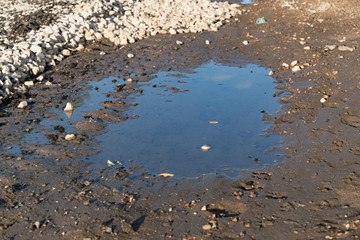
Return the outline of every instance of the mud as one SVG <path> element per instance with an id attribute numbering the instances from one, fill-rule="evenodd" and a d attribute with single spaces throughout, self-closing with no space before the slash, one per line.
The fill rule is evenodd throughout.
<path id="1" fill-rule="evenodd" d="M 68 58 L 43 75 L 54 84 L 50 86 L 37 85 L 28 93 L 33 100 L 25 110 L 15 108 L 23 96 L 2 107 L 0 120 L 2 153 L 0 177 L 0 234 L 2 239 L 194 239 L 358 239 L 360 219 L 358 199 L 359 171 L 359 118 L 358 23 L 357 19 L 326 12 L 311 14 L 307 11 L 279 7 L 279 2 L 270 0 L 243 6 L 245 12 L 215 33 L 189 34 L 172 36 L 159 35 L 122 48 L 115 48 L 106 42 L 89 44 L 84 51 Z M 207 175 L 192 179 L 166 178 L 142 171 L 135 163 L 131 168 L 117 164 L 97 169 L 85 158 L 102 150 L 94 137 L 107 131 L 107 124 L 135 117 L 127 114 L 127 109 L 135 104 L 136 95 L 142 93 L 135 81 L 151 81 L 151 74 L 161 71 L 189 71 L 210 60 L 233 67 L 254 63 L 274 70 L 277 93 L 283 106 L 278 114 L 269 118 L 273 120 L 272 133 L 282 136 L 284 162 L 251 172 L 245 170 L 236 178 L 230 179 L 220 175 Z M 57 126 L 40 125 L 48 118 L 54 117 L 51 111 L 63 108 L 68 100 L 74 102 L 90 88 L 85 82 L 100 80 L 110 75 L 124 80 L 115 97 L 117 102 L 105 102 L 106 108 L 88 113 L 70 129 L 61 126 L 61 117 Z M 326 49 L 324 45 L 333 45 L 355 47 L 353 53 Z M 295 60 L 304 68 L 295 73 L 283 66 Z M 24 140 L 28 132 L 39 133 L 39 138 L 32 143 Z M 77 139 L 72 142 L 64 140 L 66 134 L 76 131 Z M 268 23 L 258 25 L 254 22 L 260 17 L 264 17 Z M 176 44 L 176 39 L 185 42 L 180 46 Z M 128 59 L 127 53 L 135 54 L 134 58 Z M 205 44 L 206 40 L 212 41 L 210 45 Z M 132 77 L 133 83 L 126 82 Z M 107 55 L 99 55 L 103 50 Z M 245 39 L 249 45 L 242 44 Z"/>

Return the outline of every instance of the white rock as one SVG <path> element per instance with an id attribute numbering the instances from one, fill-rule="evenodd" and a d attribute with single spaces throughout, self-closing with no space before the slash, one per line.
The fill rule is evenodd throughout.
<path id="1" fill-rule="evenodd" d="M 69 102 L 68 102 L 65 107 L 64 110 L 65 111 L 73 111 L 74 110 L 73 105 Z"/>
<path id="2" fill-rule="evenodd" d="M 206 45 L 210 45 L 210 41 L 208 40 L 206 40 L 205 43 Z"/>
<path id="3" fill-rule="evenodd" d="M 95 37 L 98 41 L 99 40 L 104 37 L 103 36 L 101 33 L 97 32 L 95 33 Z"/>
<path id="4" fill-rule="evenodd" d="M 177 31 L 175 29 L 171 28 L 170 27 L 169 32 L 171 35 L 176 35 L 177 33 Z"/>
<path id="5" fill-rule="evenodd" d="M 22 109 L 23 109 L 28 106 L 28 105 L 27 101 L 22 101 L 18 104 L 17 108 Z"/>
<path id="6" fill-rule="evenodd" d="M 304 49 L 305 50 L 309 50 L 312 49 L 308 46 L 305 46 Z"/>
<path id="7" fill-rule="evenodd" d="M 66 56 L 70 56 L 71 54 L 71 53 L 68 49 L 64 49 L 62 52 L 63 55 Z"/>
<path id="8" fill-rule="evenodd" d="M 177 40 L 176 43 L 178 45 L 183 45 L 184 43 L 184 42 Z"/>
<path id="9" fill-rule="evenodd" d="M 289 68 L 289 64 L 285 63 L 283 63 L 282 66 L 286 68 Z"/>
<path id="10" fill-rule="evenodd" d="M 68 134 L 65 136 L 65 140 L 69 141 L 77 139 L 75 138 L 77 137 L 73 134 Z"/>
<path id="11" fill-rule="evenodd" d="M 135 55 L 131 53 L 128 53 L 127 56 L 129 58 L 133 58 Z"/>
<path id="12" fill-rule="evenodd" d="M 356 49 L 355 48 L 344 46 L 338 46 L 338 50 L 341 51 L 348 51 L 352 52 Z"/>
<path id="13" fill-rule="evenodd" d="M 127 38 L 122 38 L 120 41 L 120 45 L 127 45 L 128 43 L 128 42 Z"/>
<path id="14" fill-rule="evenodd" d="M 44 77 L 45 76 L 41 75 L 35 79 L 37 79 L 37 80 L 41 82 L 44 78 Z"/>
<path id="15" fill-rule="evenodd" d="M 29 49 L 30 48 L 30 44 L 26 42 L 22 42 L 19 44 L 20 48 L 21 48 L 25 50 Z"/>
<path id="16" fill-rule="evenodd" d="M 29 86 L 34 86 L 34 82 L 32 81 L 25 81 L 24 84 L 26 86 L 31 87 Z"/>
<path id="17" fill-rule="evenodd" d="M 40 68 L 38 67 L 34 67 L 33 66 L 32 71 L 35 76 L 39 74 L 40 72 Z"/>
<path id="18" fill-rule="evenodd" d="M 42 52 L 42 48 L 40 46 L 36 45 L 32 45 L 30 48 L 30 50 L 36 54 L 37 53 L 38 53 Z"/>
<path id="19" fill-rule="evenodd" d="M 332 50 L 336 49 L 337 46 L 335 45 L 325 45 L 325 49 Z"/>
<path id="20" fill-rule="evenodd" d="M 248 45 L 249 43 L 249 41 L 245 40 L 241 43 L 243 43 L 243 45 Z"/>
<path id="21" fill-rule="evenodd" d="M 268 75 L 271 76 L 272 76 L 276 73 L 272 70 L 271 70 Z"/>
<path id="22" fill-rule="evenodd" d="M 299 63 L 296 59 L 295 61 L 292 61 L 290 65 L 292 67 L 293 67 Z"/>
<path id="23" fill-rule="evenodd" d="M 300 66 L 295 66 L 290 70 L 293 72 L 297 72 L 301 70 Z"/>

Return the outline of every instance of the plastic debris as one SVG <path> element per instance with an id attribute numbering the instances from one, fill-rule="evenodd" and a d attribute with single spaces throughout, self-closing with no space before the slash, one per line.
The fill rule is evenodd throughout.
<path id="1" fill-rule="evenodd" d="M 263 18 L 259 18 L 256 20 L 256 24 L 263 24 L 267 22 L 267 20 L 266 19 L 262 17 Z"/>
<path id="2" fill-rule="evenodd" d="M 175 174 L 167 173 L 162 173 L 157 176 L 168 177 L 173 177 L 174 175 Z"/>
<path id="3" fill-rule="evenodd" d="M 220 122 L 216 121 L 209 121 L 209 124 L 218 124 Z"/>
<path id="4" fill-rule="evenodd" d="M 108 166 L 112 166 L 115 165 L 112 161 L 108 160 L 107 159 L 107 164 Z"/>
<path id="5" fill-rule="evenodd" d="M 203 145 L 201 148 L 202 151 L 207 151 L 211 149 L 211 147 L 207 145 Z"/>

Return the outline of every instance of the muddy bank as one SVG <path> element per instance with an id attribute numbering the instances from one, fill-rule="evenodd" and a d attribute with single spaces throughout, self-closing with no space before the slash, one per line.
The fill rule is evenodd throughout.
<path id="1" fill-rule="evenodd" d="M 30 239 L 34 238 L 53 239 L 163 239 L 167 238 L 184 239 L 266 239 L 316 239 L 357 238 L 359 221 L 358 190 L 359 174 L 357 170 L 359 152 L 357 144 L 359 122 L 358 103 L 358 24 L 356 19 L 339 20 L 336 16 L 322 13 L 311 14 L 293 9 L 283 8 L 274 1 L 263 1 L 257 4 L 243 6 L 245 13 L 229 23 L 217 33 L 185 34 L 174 36 L 160 35 L 119 49 L 106 42 L 90 45 L 82 52 L 65 59 L 60 65 L 45 73 L 52 84 L 44 91 L 41 86 L 33 88 L 26 97 L 33 99 L 29 107 L 22 110 L 16 108 L 23 95 L 1 110 L 1 142 L 4 147 L 1 161 L 0 232 L 3 239 Z M 192 179 L 167 179 L 143 172 L 136 167 L 127 168 L 117 165 L 94 170 L 89 163 L 77 159 L 101 150 L 93 137 L 104 132 L 108 123 L 130 119 L 123 110 L 135 103 L 135 96 L 142 90 L 126 81 L 130 76 L 133 81 L 151 81 L 150 74 L 160 71 L 187 71 L 211 59 L 220 63 L 236 66 L 253 63 L 272 68 L 283 108 L 274 118 L 272 132 L 282 136 L 283 151 L 285 155 L 283 163 L 257 171 L 242 173 L 238 179 L 229 179 L 222 176 L 211 175 Z M 72 101 L 81 95 L 87 87 L 86 81 L 98 80 L 111 75 L 124 79 L 128 89 L 116 93 L 124 104 L 106 103 L 109 108 L 91 113 L 76 125 L 78 140 L 70 143 L 63 139 L 69 129 L 40 127 L 43 120 L 50 117 L 51 108 L 63 108 L 67 101 Z M 47 144 L 37 145 L 22 141 L 28 132 L 37 132 L 48 135 Z M 263 17 L 268 21 L 258 26 L 255 22 L 258 17 Z M 353 51 L 340 51 L 339 46 L 348 46 Z M 300 71 L 292 72 L 294 66 L 299 66 Z M 127 58 L 128 53 L 135 54 L 134 58 Z M 177 39 L 185 43 L 180 46 L 176 43 Z M 212 41 L 210 45 L 205 44 L 206 40 Z"/>

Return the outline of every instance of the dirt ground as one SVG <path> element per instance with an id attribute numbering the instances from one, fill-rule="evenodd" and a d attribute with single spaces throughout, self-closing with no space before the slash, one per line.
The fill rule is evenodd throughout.
<path id="1" fill-rule="evenodd" d="M 27 96 L 18 96 L 0 110 L 0 140 L 2 147 L 0 167 L 0 239 L 242 239 L 357 239 L 360 232 L 360 172 L 359 168 L 360 156 L 359 138 L 360 112 L 359 33 L 358 19 L 344 8 L 310 11 L 309 0 L 293 8 L 281 7 L 282 1 L 264 0 L 251 5 L 243 5 L 243 14 L 228 23 L 217 32 L 205 32 L 200 34 L 158 35 L 125 47 L 114 47 L 105 40 L 100 43 L 89 43 L 85 50 L 67 58 L 56 67 L 43 73 L 46 80 L 53 82 L 51 86 L 35 85 Z M 165 178 L 141 171 L 135 166 L 131 168 L 111 166 L 95 170 L 89 162 L 78 160 L 99 152 L 99 144 L 95 140 L 96 136 L 105 132 L 107 124 L 132 118 L 125 111 L 135 104 L 135 96 L 141 93 L 141 88 L 137 87 L 136 81 L 151 81 L 151 74 L 161 71 L 188 71 L 211 59 L 220 63 L 236 66 L 253 63 L 273 69 L 277 88 L 276 96 L 280 99 L 283 109 L 272 118 L 272 132 L 282 136 L 283 162 L 257 171 L 244 171 L 236 180 L 217 175 L 207 175 L 194 179 Z M 74 123 L 77 139 L 70 142 L 64 139 L 67 130 L 61 125 L 51 129 L 40 127 L 42 121 L 52 117 L 50 108 L 63 108 L 67 101 L 74 101 L 89 88 L 85 82 L 99 80 L 108 76 L 116 76 L 125 80 L 131 76 L 134 83 L 124 82 L 111 94 L 120 101 L 103 103 L 104 109 L 91 112 L 81 121 Z M 46 134 L 48 144 L 33 144 L 23 141 L 26 134 Z M 16 109 L 17 104 L 25 97 L 32 99 L 26 109 Z M 294 61 L 303 69 L 295 72 L 282 63 L 290 64 Z M 263 17 L 268 21 L 263 24 L 255 24 L 258 17 Z M 336 46 L 351 47 L 344 52 Z M 176 39 L 185 42 L 181 46 L 176 44 Z M 133 53 L 136 57 L 129 59 L 127 53 Z M 204 44 L 207 39 L 211 45 Z M 245 39 L 249 45 L 242 44 Z"/>

